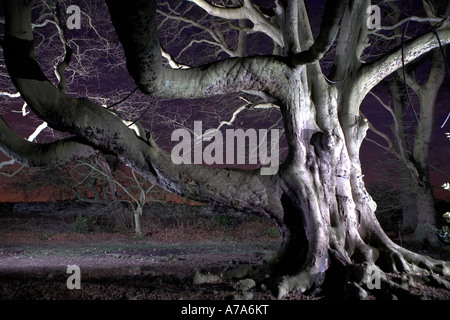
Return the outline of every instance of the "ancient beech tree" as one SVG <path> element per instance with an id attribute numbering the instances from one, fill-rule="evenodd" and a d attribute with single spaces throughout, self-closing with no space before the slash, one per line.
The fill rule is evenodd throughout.
<path id="1" fill-rule="evenodd" d="M 237 92 L 251 93 L 278 105 L 281 111 L 289 153 L 275 175 L 260 175 L 260 170 L 220 169 L 198 165 L 174 164 L 169 153 L 160 148 L 151 136 L 138 136 L 117 116 L 87 98 L 72 98 L 53 85 L 42 72 L 34 54 L 31 12 L 33 1 L 17 0 L 3 0 L 7 26 L 2 44 L 9 74 L 18 91 L 33 111 L 51 127 L 72 134 L 72 137 L 44 145 L 32 143 L 18 136 L 4 121 L 0 121 L 0 144 L 5 153 L 21 162 L 31 166 L 45 165 L 87 156 L 98 152 L 115 155 L 152 182 L 172 192 L 199 201 L 218 204 L 269 217 L 281 230 L 281 246 L 278 252 L 263 268 L 262 275 L 269 274 L 280 298 L 290 291 L 305 291 L 341 277 L 338 282 L 350 292 L 361 293 L 373 287 L 366 284 L 367 268 L 378 271 L 384 288 L 399 292 L 408 291 L 391 280 L 392 274 L 404 273 L 411 283 L 418 279 L 417 273 L 448 288 L 449 263 L 434 260 L 408 251 L 391 241 L 382 230 L 375 216 L 376 205 L 365 189 L 359 157 L 360 147 L 368 127 L 367 120 L 359 114 L 360 105 L 369 91 L 388 75 L 434 48 L 450 43 L 450 27 L 448 19 L 436 16 L 435 32 L 428 31 L 369 61 L 364 61 L 363 54 L 371 46 L 367 41 L 371 1 L 326 1 L 318 34 L 314 37 L 305 2 L 301 0 L 275 0 L 270 9 L 259 7 L 252 0 L 231 1 L 220 4 L 203 0 L 190 0 L 210 15 L 227 20 L 239 31 L 239 38 L 258 32 L 274 41 L 274 54 L 245 56 L 245 46 L 239 46 L 234 54 L 200 66 L 187 67 L 172 61 L 173 69 L 163 65 L 163 53 L 158 35 L 156 2 L 146 0 L 127 1 L 106 0 L 111 19 L 125 54 L 128 72 L 141 92 L 151 96 L 169 99 L 196 99 Z M 329 76 L 325 77 L 320 61 L 331 52 L 333 63 Z"/>

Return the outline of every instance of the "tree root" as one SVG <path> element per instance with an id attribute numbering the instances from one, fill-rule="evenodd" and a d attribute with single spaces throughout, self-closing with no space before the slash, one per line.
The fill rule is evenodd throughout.
<path id="1" fill-rule="evenodd" d="M 360 242 L 348 251 L 342 246 L 338 250 L 316 246 L 307 254 L 302 267 L 294 268 L 298 259 L 294 256 L 290 258 L 291 251 L 287 254 L 276 253 L 272 258 L 257 266 L 243 265 L 223 271 L 220 276 L 221 280 L 234 281 L 250 278 L 256 282 L 255 288 L 269 289 L 275 298 L 282 299 L 292 294 L 300 293 L 318 299 L 345 299 L 352 300 L 379 299 L 383 300 L 402 299 L 412 300 L 425 299 L 450 299 L 450 262 L 433 259 L 429 257 L 414 253 L 394 243 L 389 238 L 377 239 L 370 243 Z"/>
<path id="2" fill-rule="evenodd" d="M 329 249 L 329 265 L 325 272 L 318 270 L 316 263 L 311 263 L 294 275 L 279 276 L 268 279 L 267 273 L 263 280 L 277 298 L 281 299 L 290 293 L 300 292 L 313 295 L 317 298 L 332 299 L 347 299 L 352 300 L 379 299 L 383 300 L 402 299 L 413 300 L 426 299 L 440 299 L 435 295 L 423 292 L 425 287 L 441 288 L 449 291 L 444 293 L 446 297 L 450 295 L 449 262 L 437 260 L 411 252 L 392 243 L 381 251 L 375 262 L 353 263 L 334 250 Z M 265 272 L 269 270 L 261 268 Z"/>
<path id="3" fill-rule="evenodd" d="M 389 249 L 383 250 L 375 264 L 362 264 L 364 276 L 358 281 L 357 277 L 347 276 L 349 281 L 344 284 L 344 297 L 348 299 L 354 299 L 372 297 L 379 299 L 405 299 L 412 300 L 433 298 L 422 293 L 424 286 L 446 289 L 450 291 L 450 279 L 448 275 L 449 266 L 449 262 L 437 260 L 411 252 L 395 244 L 389 245 Z M 348 290 L 356 286 L 359 290 L 352 292 Z M 360 294 L 363 289 L 368 295 Z"/>
<path id="4" fill-rule="evenodd" d="M 277 299 L 281 299 L 286 295 L 291 292 L 304 292 L 311 288 L 316 280 L 317 275 L 313 272 L 311 272 L 311 268 L 303 269 L 299 274 L 292 276 L 285 276 L 281 278 L 275 291 Z"/>
<path id="5" fill-rule="evenodd" d="M 207 274 L 201 282 L 197 279 L 194 283 L 229 281 L 238 282 L 243 279 L 255 281 L 252 290 L 269 290 L 276 299 L 286 298 L 291 294 L 301 293 L 315 299 L 352 300 L 413 300 L 446 299 L 450 298 L 450 278 L 443 274 L 449 263 L 413 253 L 400 247 L 386 250 L 375 263 L 356 263 L 349 261 L 335 250 L 330 249 L 328 255 L 329 264 L 325 270 L 320 270 L 316 260 L 311 261 L 307 266 L 295 274 L 287 275 L 273 274 L 274 267 L 269 263 L 258 265 L 238 265 L 213 274 Z M 438 288 L 444 289 L 439 291 Z"/>

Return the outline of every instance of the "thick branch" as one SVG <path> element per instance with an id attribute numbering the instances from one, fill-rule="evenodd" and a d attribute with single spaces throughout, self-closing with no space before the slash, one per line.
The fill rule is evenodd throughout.
<path id="1" fill-rule="evenodd" d="M 4 120 L 0 116 L 0 149 L 7 155 L 23 164 L 30 166 L 44 166 L 71 161 L 76 159 L 89 157 L 95 153 L 95 150 L 88 146 L 74 139 L 66 139 L 47 144 L 39 144 L 31 142 L 23 138 L 16 133 L 8 126 Z"/>
<path id="2" fill-rule="evenodd" d="M 380 58 L 362 67 L 362 68 L 358 74 L 359 79 L 364 83 L 363 87 L 363 96 L 366 94 L 384 78 L 398 69 L 402 66 L 402 52 L 401 48 L 397 48 Z M 405 64 L 409 63 L 424 54 L 439 46 L 438 40 L 433 32 L 429 32 L 423 35 L 404 43 L 404 60 Z M 437 30 L 437 31 L 441 44 L 446 45 L 450 43 L 450 27 Z"/>
<path id="3" fill-rule="evenodd" d="M 161 149 L 152 141 L 151 158 L 159 178 L 158 184 L 165 189 L 194 200 L 224 205 L 246 211 L 258 213 L 278 213 L 280 208 L 273 207 L 278 203 L 279 195 L 275 190 L 276 186 L 272 182 L 272 178 L 277 176 L 261 176 L 259 170 L 251 170 L 217 169 L 189 164 L 185 164 L 175 165 L 171 159 L 171 155 Z"/>
<path id="4" fill-rule="evenodd" d="M 314 43 L 308 50 L 296 54 L 292 59 L 291 64 L 294 66 L 313 62 L 321 59 L 324 55 L 332 46 L 337 36 L 341 20 L 346 8 L 346 0 L 332 1 L 328 0 L 325 9 L 319 34 Z"/>
<path id="5" fill-rule="evenodd" d="M 184 98 L 204 97 L 247 90 L 265 91 L 277 96 L 286 92 L 288 85 L 285 75 L 289 68 L 282 62 L 273 57 L 236 58 L 228 59 L 200 67 L 183 70 L 177 70 L 162 67 L 160 44 L 158 39 L 156 19 L 156 6 L 154 1 L 139 0 L 131 3 L 114 0 L 107 1 L 113 23 L 126 55 L 128 71 L 143 93 L 161 97 Z M 280 83 L 284 79 L 286 83 Z"/>
<path id="6" fill-rule="evenodd" d="M 359 1 L 351 1 L 349 2 L 343 17 L 341 24 L 335 58 L 332 71 L 329 78 L 333 80 L 335 79 L 341 81 L 358 69 L 361 63 L 360 58 L 363 51 L 367 45 L 367 9 L 371 2 L 367 0 L 361 0 Z"/>

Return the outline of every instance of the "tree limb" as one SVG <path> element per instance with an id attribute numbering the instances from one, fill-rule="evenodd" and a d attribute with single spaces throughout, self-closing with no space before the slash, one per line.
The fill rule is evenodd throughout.
<path id="1" fill-rule="evenodd" d="M 254 25 L 252 30 L 262 32 L 266 34 L 276 42 L 279 46 L 284 46 L 284 42 L 282 34 L 280 30 L 266 19 L 262 13 L 252 4 L 251 0 L 244 0 L 243 5 L 239 7 L 227 8 L 215 6 L 210 4 L 204 0 L 189 0 L 197 5 L 208 13 L 214 16 L 226 19 L 235 20 L 249 19 Z"/>
<path id="2" fill-rule="evenodd" d="M 52 143 L 44 144 L 39 144 L 31 142 L 23 138 L 13 131 L 5 122 L 1 116 L 0 119 L 0 149 L 8 156 L 28 166 L 45 166 L 74 160 L 78 158 L 85 158 L 92 155 L 96 152 L 90 147 L 73 138 L 61 140 Z"/>
<path id="3" fill-rule="evenodd" d="M 391 107 L 385 104 L 377 95 L 372 92 L 369 93 L 375 97 L 382 106 L 391 114 L 393 121 L 394 125 L 393 127 L 396 138 L 398 151 L 394 148 L 392 141 L 384 134 L 378 130 L 371 124 L 369 124 L 369 128 L 375 133 L 384 139 L 388 143 L 389 147 L 389 151 L 394 155 L 400 160 L 401 160 L 410 172 L 413 178 L 420 184 L 420 175 L 415 166 L 407 154 L 407 151 L 402 144 L 402 140 L 400 136 L 400 129 L 397 117 Z"/>
<path id="4" fill-rule="evenodd" d="M 189 69 L 192 67 L 187 65 L 186 65 L 176 62 L 170 54 L 162 49 L 161 48 L 161 53 L 164 58 L 168 61 L 170 67 L 176 69 Z"/>
<path id="5" fill-rule="evenodd" d="M 401 160 L 401 156 L 399 154 L 395 149 L 393 143 L 389 137 L 384 133 L 380 131 L 368 120 L 367 120 L 369 128 L 372 132 L 383 139 L 387 144 L 387 146 L 385 146 L 380 143 L 376 141 L 366 137 L 365 140 L 366 140 L 389 152 L 393 154 L 399 159 Z M 361 116 L 368 118 L 366 117 L 361 112 Z"/>
<path id="6" fill-rule="evenodd" d="M 363 66 L 357 75 L 364 84 L 362 87 L 364 96 L 383 79 L 390 74 L 398 69 L 402 66 L 402 51 L 400 46 L 389 53 L 374 61 Z M 439 42 L 433 32 L 428 32 L 418 37 L 410 40 L 404 43 L 404 60 L 405 64 L 409 63 L 424 54 L 439 46 Z M 446 45 L 450 43 L 450 27 L 447 26 L 436 30 L 441 40 L 442 45 Z"/>
<path id="7" fill-rule="evenodd" d="M 416 22 L 430 22 L 428 23 L 434 22 L 438 23 L 442 21 L 442 18 L 434 17 L 423 17 L 411 16 L 405 18 L 393 25 L 389 26 L 381 26 L 376 29 L 379 30 L 386 30 L 388 31 L 393 30 L 397 28 L 403 24 L 407 22 L 413 21 Z"/>
<path id="8" fill-rule="evenodd" d="M 200 67 L 183 70 L 177 70 L 163 67 L 160 46 L 157 32 L 156 15 L 156 4 L 152 1 L 137 0 L 130 3 L 114 0 L 108 0 L 107 2 L 115 29 L 122 44 L 125 52 L 129 72 L 143 93 L 159 97 L 186 98 L 205 97 L 247 90 L 267 91 L 276 96 L 285 93 L 289 83 L 280 84 L 272 79 L 283 79 L 285 74 L 289 69 L 286 64 L 276 57 L 230 58 Z"/>
<path id="9" fill-rule="evenodd" d="M 296 66 L 309 63 L 320 60 L 333 44 L 337 36 L 342 18 L 346 8 L 347 1 L 344 0 L 334 1 L 327 0 L 325 9 L 319 34 L 313 44 L 310 48 L 295 55 L 290 62 L 291 65 Z"/>
<path id="10" fill-rule="evenodd" d="M 56 66 L 55 70 L 55 74 L 59 80 L 58 87 L 61 91 L 66 92 L 67 90 L 67 80 L 64 73 L 66 69 L 69 65 L 72 57 L 72 50 L 69 45 L 67 39 L 66 34 L 67 28 L 64 23 L 61 11 L 60 5 L 56 3 L 55 14 L 57 22 L 56 24 L 61 41 L 64 47 L 64 56 L 61 62 Z"/>
<path id="11" fill-rule="evenodd" d="M 337 80 L 341 81 L 351 74 L 357 71 L 360 66 L 361 62 L 360 58 L 363 51 L 368 46 L 367 39 L 367 9 L 370 4 L 370 0 L 362 0 L 358 1 L 349 1 L 342 19 L 336 50 L 333 67 L 329 76 L 330 80 Z"/>

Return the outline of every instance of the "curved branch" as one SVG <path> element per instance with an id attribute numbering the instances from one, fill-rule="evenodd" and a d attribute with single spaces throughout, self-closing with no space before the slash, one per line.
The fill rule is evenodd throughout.
<path id="1" fill-rule="evenodd" d="M 389 151 L 400 160 L 401 160 L 408 169 L 415 180 L 420 184 L 420 175 L 415 165 L 410 159 L 407 154 L 407 152 L 402 144 L 400 137 L 400 126 L 392 108 L 384 103 L 377 95 L 372 92 L 369 93 L 376 98 L 379 103 L 389 112 L 392 118 L 393 122 L 393 131 L 397 139 L 397 144 L 398 152 L 394 147 L 392 141 L 385 135 L 378 130 L 371 124 L 369 122 L 369 128 L 375 133 L 381 137 L 383 137 L 389 146 Z"/>
<path id="2" fill-rule="evenodd" d="M 192 67 L 187 65 L 181 64 L 175 61 L 172 56 L 161 48 L 161 53 L 163 57 L 167 60 L 170 67 L 174 69 L 189 69 Z"/>
<path id="3" fill-rule="evenodd" d="M 397 23 L 393 25 L 389 26 L 383 26 L 377 27 L 377 30 L 389 30 L 387 31 L 393 30 L 397 28 L 403 24 L 407 22 L 413 21 L 416 22 L 430 22 L 428 23 L 434 22 L 438 23 L 442 21 L 442 18 L 434 17 L 423 17 L 411 16 L 403 19 Z"/>
<path id="4" fill-rule="evenodd" d="M 380 103 L 382 107 L 388 111 L 392 118 L 393 124 L 393 131 L 396 137 L 397 142 L 398 154 L 390 140 L 387 136 L 383 137 L 388 143 L 392 153 L 405 163 L 409 162 L 406 151 L 401 142 L 400 135 L 400 126 L 397 118 L 394 112 L 390 106 L 385 104 L 379 96 L 372 92 L 369 93 Z M 369 123 L 369 128 L 380 136 L 382 136 L 381 132 L 380 132 L 373 126 L 373 124 L 371 128 Z M 418 175 L 416 171 L 417 177 Z"/>
<path id="5" fill-rule="evenodd" d="M 402 51 L 400 46 L 389 53 L 374 61 L 363 66 L 360 70 L 357 76 L 362 81 L 363 95 L 364 96 L 383 79 L 401 67 L 402 67 Z M 429 32 L 404 43 L 404 60 L 405 64 L 409 63 L 424 54 L 439 46 L 439 42 L 438 40 L 433 32 Z M 436 30 L 441 40 L 441 45 L 446 45 L 450 43 L 450 27 L 447 27 Z"/>
<path id="6" fill-rule="evenodd" d="M 6 92 L 0 91 L 0 96 L 6 96 L 12 98 L 16 98 L 20 97 L 20 93 L 19 92 L 13 93 Z"/>
<path id="7" fill-rule="evenodd" d="M 243 19 L 247 18 L 246 13 L 247 9 L 245 5 L 238 7 L 221 7 L 210 4 L 204 0 L 187 0 L 194 3 L 201 8 L 211 15 L 225 19 L 232 19 L 236 20 Z M 245 2 L 248 3 L 248 1 Z"/>
<path id="8" fill-rule="evenodd" d="M 385 146 L 380 143 L 367 137 L 364 139 L 376 145 L 386 151 L 390 152 L 395 155 L 398 159 L 402 159 L 399 153 L 395 150 L 393 143 L 391 140 L 387 135 L 380 131 L 368 120 L 368 125 L 370 130 L 375 134 L 383 139 L 387 144 L 387 146 Z M 362 112 L 361 116 L 365 117 Z"/>
<path id="9" fill-rule="evenodd" d="M 247 90 L 265 91 L 278 96 L 286 92 L 288 85 L 285 75 L 289 69 L 286 64 L 275 57 L 231 58 L 200 67 L 183 70 L 177 70 L 163 67 L 160 46 L 157 32 L 156 5 L 153 1 L 137 0 L 130 3 L 116 0 L 108 0 L 107 3 L 114 26 L 124 49 L 129 72 L 142 92 L 160 97 L 185 98 L 205 97 Z M 279 83 L 284 79 L 286 83 Z"/>
<path id="10" fill-rule="evenodd" d="M 29 166 L 45 166 L 70 161 L 81 158 L 86 158 L 96 153 L 97 151 L 75 139 L 66 139 L 46 144 L 39 144 L 31 142 L 23 138 L 13 131 L 5 122 L 1 116 L 0 119 L 0 148 L 5 154 L 23 164 Z"/>
<path id="11" fill-rule="evenodd" d="M 189 164 L 183 164 L 175 165 L 171 159 L 171 155 L 158 147 L 153 141 L 150 141 L 152 147 L 150 150 L 152 162 L 158 176 L 158 185 L 169 191 L 194 200 L 202 202 L 202 201 L 219 204 L 245 211 L 263 214 L 273 214 L 279 212 L 280 208 L 276 207 L 280 196 L 276 189 L 277 187 L 272 180 L 273 176 L 261 176 L 259 170 L 214 169 L 213 168 Z"/>

